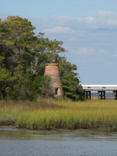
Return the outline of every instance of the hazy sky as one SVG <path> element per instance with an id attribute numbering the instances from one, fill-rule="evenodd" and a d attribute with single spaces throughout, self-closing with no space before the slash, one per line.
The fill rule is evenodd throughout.
<path id="1" fill-rule="evenodd" d="M 117 0 L 0 0 L 0 18 L 4 20 L 8 16 L 18 16 L 29 19 L 36 28 L 36 33 L 41 32 L 45 32 L 45 37 L 49 37 L 51 40 L 56 39 L 64 42 L 63 47 L 69 52 L 65 54 L 69 62 L 76 64 L 78 69 L 77 71 L 80 76 L 81 84 L 117 84 L 117 24 Z"/>

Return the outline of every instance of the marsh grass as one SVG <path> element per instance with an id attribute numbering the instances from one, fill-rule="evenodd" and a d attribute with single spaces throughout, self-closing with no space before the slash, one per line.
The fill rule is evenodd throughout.
<path id="1" fill-rule="evenodd" d="M 15 122 L 15 126 L 18 127 L 26 128 L 31 129 L 45 129 L 49 130 L 54 129 L 94 129 L 104 131 L 117 131 L 117 101 L 111 100 L 94 100 L 74 102 L 68 101 L 48 101 L 43 100 L 45 101 L 41 102 L 31 102 L 27 101 L 23 102 L 5 101 L 1 101 L 0 104 L 0 119 L 3 120 L 14 120 Z"/>

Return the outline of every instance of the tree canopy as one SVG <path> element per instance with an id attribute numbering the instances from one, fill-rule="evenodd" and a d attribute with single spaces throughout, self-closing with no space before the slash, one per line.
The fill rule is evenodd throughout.
<path id="1" fill-rule="evenodd" d="M 58 60 L 63 87 L 64 94 L 66 98 L 69 98 L 75 100 L 84 99 L 84 93 L 81 86 L 79 84 L 79 78 L 77 73 L 75 72 L 77 69 L 76 65 L 71 63 L 67 61 L 66 56 L 61 57 L 58 53 L 67 51 L 62 47 L 63 43 L 62 41 L 53 40 L 53 41 L 48 38 L 44 38 L 44 34 L 40 33 L 36 36 L 34 32 L 35 27 L 33 26 L 31 22 L 24 18 L 24 19 L 18 16 L 8 16 L 4 21 L 0 20 L 0 94 L 1 98 L 20 99 L 27 99 L 31 100 L 35 99 L 40 95 L 44 97 L 53 96 L 49 83 L 50 79 L 44 76 L 45 63 L 53 63 L 55 60 L 55 56 L 58 56 Z"/>

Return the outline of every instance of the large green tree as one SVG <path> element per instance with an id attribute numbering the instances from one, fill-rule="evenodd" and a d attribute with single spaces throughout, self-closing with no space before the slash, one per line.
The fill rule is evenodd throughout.
<path id="1" fill-rule="evenodd" d="M 7 46 L 12 49 L 15 55 L 14 56 L 14 61 L 15 59 L 17 63 L 21 63 L 23 60 L 24 55 L 30 55 L 31 57 L 32 48 L 34 44 L 35 39 L 33 30 L 36 28 L 32 26 L 31 22 L 30 22 L 26 19 L 22 19 L 21 17 L 17 16 L 10 16 L 5 19 L 5 20 L 0 22 L 0 29 L 1 27 L 0 35 L 0 39 L 1 43 Z M 30 49 L 31 50 L 27 52 L 26 48 Z"/>
<path id="2" fill-rule="evenodd" d="M 2 82 L 0 86 L 2 91 L 4 94 L 4 96 L 8 95 L 13 98 L 26 98 L 35 97 L 37 91 L 37 93 L 39 93 L 36 88 L 33 87 L 33 82 L 37 79 L 33 68 L 32 63 L 37 64 L 35 59 L 38 54 L 35 50 L 38 43 L 38 39 L 35 35 L 33 31 L 36 28 L 32 26 L 31 22 L 26 19 L 22 19 L 21 17 L 17 16 L 8 16 L 4 21 L 0 21 L 0 66 L 1 64 L 0 72 L 1 76 L 0 77 L 1 82 Z M 42 79 L 39 80 L 40 84 Z"/>

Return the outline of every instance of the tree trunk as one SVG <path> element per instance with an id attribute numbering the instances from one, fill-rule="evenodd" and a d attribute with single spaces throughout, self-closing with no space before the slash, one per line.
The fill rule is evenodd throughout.
<path id="1" fill-rule="evenodd" d="M 21 61 L 20 63 L 21 59 L 21 57 L 20 46 L 18 46 L 18 50 L 19 60 L 18 58 L 19 62 L 19 65 L 21 65 Z"/>

